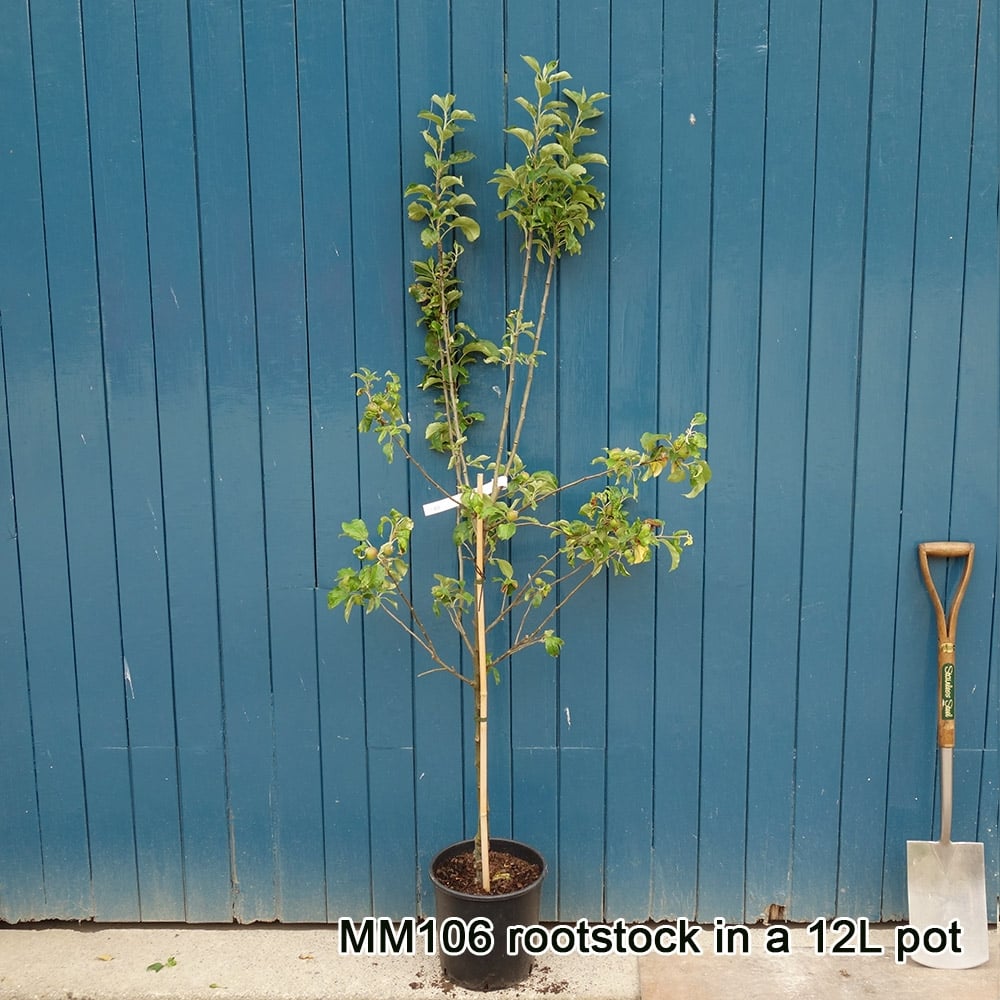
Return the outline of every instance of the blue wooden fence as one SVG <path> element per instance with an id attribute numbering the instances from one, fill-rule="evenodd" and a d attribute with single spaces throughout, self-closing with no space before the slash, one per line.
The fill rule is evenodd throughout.
<path id="1" fill-rule="evenodd" d="M 905 917 L 905 841 L 935 835 L 934 627 L 914 553 L 919 540 L 973 539 L 978 554 L 960 626 L 955 837 L 985 842 L 990 899 L 1000 890 L 1000 622 L 997 617 L 999 363 L 997 0 L 637 0 L 583 4 L 545 0 L 190 0 L 6 0 L 0 7 L 0 499 L 0 919 L 327 921 L 343 916 L 409 914 L 426 906 L 428 857 L 465 833 L 470 813 L 467 708 L 453 680 L 429 676 L 401 633 L 326 611 L 326 591 L 349 556 L 340 521 L 427 500 L 426 486 L 358 437 L 350 374 L 360 365 L 411 372 L 420 337 L 404 285 L 420 244 L 402 209 L 402 186 L 422 174 L 417 115 L 432 93 L 453 90 L 478 119 L 466 135 L 480 156 L 465 172 L 485 229 L 466 270 L 468 319 L 485 334 L 502 323 L 508 287 L 506 240 L 485 181 L 504 158 L 504 113 L 531 82 L 518 54 L 557 57 L 585 88 L 611 91 L 601 148 L 609 154 L 608 207 L 582 256 L 565 263 L 537 412 L 544 428 L 531 448 L 569 474 L 600 449 L 708 410 L 714 483 L 694 504 L 663 495 L 661 515 L 698 536 L 677 574 L 660 567 L 597 587 L 559 623 L 567 643 L 559 671 L 544 657 L 521 657 L 495 698 L 494 827 L 540 846 L 551 864 L 543 916 L 609 918 Z M 414 576 L 428 575 L 449 527 L 426 521 L 414 541 Z"/>

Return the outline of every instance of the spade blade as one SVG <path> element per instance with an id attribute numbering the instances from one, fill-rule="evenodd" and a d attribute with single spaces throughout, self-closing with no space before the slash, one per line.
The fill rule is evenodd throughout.
<path id="1" fill-rule="evenodd" d="M 989 947 L 985 879 L 984 846 L 980 843 L 907 841 L 909 923 L 921 932 L 922 944 L 910 957 L 924 966 L 943 969 L 971 968 L 989 961 Z M 937 952 L 927 950 L 925 944 L 937 945 L 939 936 L 932 934 L 929 943 L 924 932 L 931 927 L 949 928 L 954 920 L 961 930 L 958 951 L 951 949 L 951 938 L 942 938 L 948 945 Z"/>

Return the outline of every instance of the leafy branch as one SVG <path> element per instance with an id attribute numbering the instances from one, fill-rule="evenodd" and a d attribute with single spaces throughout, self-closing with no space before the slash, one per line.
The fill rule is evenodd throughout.
<path id="1" fill-rule="evenodd" d="M 454 142 L 475 115 L 456 106 L 454 94 L 431 95 L 432 108 L 419 113 L 431 181 L 407 186 L 408 218 L 422 224 L 420 242 L 434 253 L 415 263 L 410 293 L 420 308 L 425 335 L 422 388 L 436 393 L 437 410 L 422 436 L 432 451 L 445 453 L 457 479 L 458 513 L 454 536 L 459 564 L 455 575 L 437 573 L 431 591 L 433 613 L 446 615 L 472 655 L 477 642 L 464 623 L 474 604 L 463 565 L 473 563 L 472 543 L 477 522 L 484 524 L 486 559 L 497 575 L 498 608 L 486 630 L 491 633 L 517 610 L 522 614 L 510 648 L 490 658 L 494 665 L 536 643 L 557 655 L 562 645 L 546 628 L 579 588 L 578 577 L 595 577 L 608 568 L 617 575 L 651 559 L 657 547 L 667 549 L 673 570 L 693 538 L 687 530 L 671 531 L 658 519 L 633 513 L 641 484 L 665 474 L 668 483 L 688 482 L 687 497 L 697 497 L 712 475 L 705 458 L 704 414 L 697 414 L 680 435 L 644 433 L 639 448 L 608 448 L 592 461 L 597 470 L 560 485 L 552 472 L 525 470 L 518 452 L 541 346 L 555 266 L 564 253 L 581 253 L 583 236 L 594 226 L 592 212 L 604 206 L 604 194 L 596 187 L 588 167 L 607 164 L 604 155 L 579 148 L 603 113 L 596 106 L 607 94 L 555 88 L 571 78 L 554 60 L 543 65 L 530 56 L 523 59 L 534 73 L 535 100 L 519 97 L 514 102 L 527 114 L 530 127 L 510 126 L 505 131 L 525 149 L 522 161 L 496 170 L 492 181 L 505 204 L 497 218 L 513 220 L 522 236 L 522 275 L 518 307 L 507 316 L 501 346 L 480 337 L 456 316 L 463 296 L 457 269 L 467 245 L 479 238 L 480 226 L 468 213 L 476 205 L 457 169 L 474 157 Z M 378 524 L 385 541 L 374 544 L 363 521 L 344 522 L 344 534 L 355 541 L 360 568 L 342 568 L 329 595 L 329 606 L 387 611 L 428 654 L 437 667 L 470 681 L 455 664 L 446 661 L 404 590 L 411 520 L 393 511 Z M 412 452 L 399 375 L 362 369 L 355 376 L 364 404 L 358 429 L 375 434 L 389 462 L 397 449 L 443 497 L 450 493 Z M 506 387 L 495 460 L 466 453 L 468 428 L 484 418 L 461 397 L 478 361 L 503 367 Z M 499 548 L 523 528 L 544 529 L 557 544 L 520 583 Z M 581 508 L 577 519 L 544 519 L 535 515 L 540 504 L 570 489 L 604 479 Z M 525 318 L 533 264 L 542 264 L 546 274 L 533 321 Z M 476 492 L 471 472 L 486 467 L 496 484 L 506 477 L 506 491 Z M 527 624 L 532 611 L 541 611 L 536 624 Z M 528 369 L 519 391 L 518 368 Z"/>
<path id="2" fill-rule="evenodd" d="M 374 533 L 361 518 L 342 523 L 343 534 L 354 543 L 355 565 L 341 568 L 327 598 L 331 608 L 383 612 L 423 650 L 433 665 L 426 672 L 444 671 L 470 685 L 475 693 L 476 758 L 480 797 L 479 849 L 484 889 L 489 886 L 486 775 L 486 677 L 500 680 L 499 666 L 534 645 L 557 657 L 564 643 L 555 630 L 559 613 L 589 581 L 607 571 L 623 576 L 665 548 L 673 571 L 694 537 L 636 509 L 644 487 L 657 478 L 688 486 L 687 497 L 697 497 L 710 481 L 704 414 L 697 413 L 680 434 L 643 433 L 636 447 L 607 447 L 592 460 L 591 470 L 562 485 L 551 471 L 526 469 L 520 451 L 558 263 L 565 254 L 577 255 L 605 200 L 589 169 L 608 164 L 603 154 L 584 148 L 603 112 L 596 106 L 609 96 L 561 86 L 572 78 L 553 61 L 544 64 L 524 56 L 534 76 L 534 99 L 515 98 L 528 123 L 504 130 L 524 156 L 495 171 L 491 181 L 504 205 L 497 218 L 514 223 L 521 237 L 521 277 L 516 308 L 506 315 L 498 343 L 480 337 L 458 316 L 463 297 L 458 265 L 481 233 L 460 170 L 474 155 L 456 144 L 474 114 L 456 106 L 454 94 L 431 95 L 431 108 L 420 112 L 429 180 L 406 187 L 407 217 L 421 225 L 420 240 L 430 256 L 413 262 L 412 296 L 420 310 L 419 324 L 425 331 L 420 388 L 434 394 L 435 411 L 422 436 L 430 451 L 446 456 L 455 489 L 445 487 L 414 453 L 399 375 L 362 368 L 354 375 L 362 404 L 359 431 L 375 434 L 388 462 L 399 451 L 442 497 L 452 497 L 456 508 L 454 563 L 433 575 L 430 593 L 432 614 L 449 620 L 470 658 L 472 669 L 442 652 L 409 595 L 409 549 L 414 520 L 394 509 L 380 518 Z M 480 363 L 502 368 L 502 406 L 492 456 L 469 451 L 469 428 L 486 419 L 462 397 Z M 513 566 L 508 542 L 520 531 L 538 532 L 540 551 L 529 566 Z M 590 486 L 589 496 L 572 519 L 546 514 L 564 493 Z M 492 486 L 483 486 L 484 474 L 492 474 Z"/>

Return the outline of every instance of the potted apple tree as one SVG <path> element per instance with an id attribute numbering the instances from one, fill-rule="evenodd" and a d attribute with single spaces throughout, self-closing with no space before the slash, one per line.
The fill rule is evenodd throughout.
<path id="1" fill-rule="evenodd" d="M 528 468 L 520 451 L 530 425 L 529 400 L 543 348 L 554 278 L 561 258 L 581 252 L 583 240 L 605 199 L 589 170 L 608 165 L 602 154 L 584 149 L 608 95 L 561 86 L 572 78 L 554 62 L 524 57 L 534 76 L 534 95 L 515 99 L 526 123 L 505 129 L 520 157 L 495 171 L 492 181 L 504 206 L 497 217 L 516 226 L 521 240 L 519 297 L 494 341 L 479 336 L 461 317 L 460 261 L 481 232 L 459 169 L 474 156 L 454 143 L 473 114 L 456 106 L 454 94 L 432 95 L 430 108 L 421 112 L 428 179 L 407 186 L 408 218 L 421 225 L 421 241 L 429 256 L 413 262 L 412 294 L 425 335 L 420 388 L 434 395 L 435 413 L 429 424 L 412 436 L 400 376 L 363 368 L 355 374 L 361 431 L 375 434 L 389 462 L 399 451 L 441 498 L 427 507 L 454 510 L 453 550 L 428 584 L 434 613 L 447 619 L 460 639 L 461 658 L 450 657 L 411 597 L 408 556 L 414 518 L 393 508 L 371 527 L 361 518 L 343 522 L 343 534 L 353 542 L 356 562 L 338 571 L 329 606 L 382 612 L 407 633 L 429 662 L 427 672 L 442 671 L 470 687 L 479 818 L 474 838 L 447 847 L 431 863 L 438 920 L 452 914 L 470 922 L 485 914 L 493 946 L 441 957 L 446 975 L 463 986 L 484 990 L 512 985 L 530 974 L 532 956 L 506 953 L 505 924 L 536 924 L 545 861 L 528 845 L 490 837 L 487 777 L 489 692 L 516 655 L 536 645 L 558 659 L 564 640 L 557 632 L 560 611 L 585 585 L 608 571 L 623 575 L 664 548 L 674 570 L 692 536 L 636 509 L 643 488 L 658 477 L 689 486 L 686 496 L 695 498 L 711 479 L 700 412 L 679 434 L 644 433 L 635 447 L 606 447 L 573 482 L 559 482 L 551 471 Z M 483 365 L 490 366 L 503 402 L 494 426 L 470 406 L 464 392 Z M 574 518 L 560 517 L 556 501 L 565 490 L 589 483 L 590 495 Z M 515 564 L 508 544 L 515 534 L 538 539 L 537 553 Z"/>

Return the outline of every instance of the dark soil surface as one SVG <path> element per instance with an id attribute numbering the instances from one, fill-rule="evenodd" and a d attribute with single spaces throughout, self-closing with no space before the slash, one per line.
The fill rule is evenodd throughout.
<path id="1" fill-rule="evenodd" d="M 485 893 L 481 886 L 479 869 L 472 851 L 457 855 L 439 865 L 435 870 L 435 876 L 449 888 L 455 891 L 473 895 L 498 895 L 511 893 L 526 888 L 541 876 L 540 866 L 505 852 L 491 850 L 489 854 L 491 885 L 491 893 Z"/>

